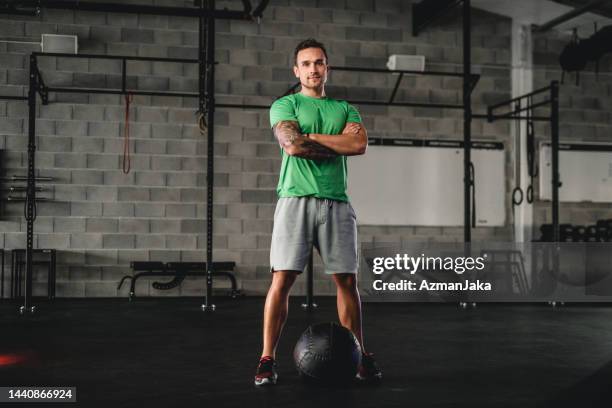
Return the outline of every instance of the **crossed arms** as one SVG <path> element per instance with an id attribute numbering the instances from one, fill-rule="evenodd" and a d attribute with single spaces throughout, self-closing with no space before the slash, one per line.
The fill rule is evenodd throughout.
<path id="1" fill-rule="evenodd" d="M 289 155 L 303 158 L 319 160 L 324 159 L 329 159 L 341 155 L 359 155 L 364 154 L 367 146 L 367 133 L 365 128 L 361 124 L 352 122 L 347 123 L 342 133 L 338 135 L 312 134 L 303 135 L 297 121 L 280 121 L 273 128 L 274 134 L 283 150 Z"/>

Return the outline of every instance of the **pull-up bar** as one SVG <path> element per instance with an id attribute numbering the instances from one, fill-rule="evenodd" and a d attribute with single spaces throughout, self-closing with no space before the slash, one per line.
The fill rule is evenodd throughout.
<path id="1" fill-rule="evenodd" d="M 117 60 L 122 61 L 122 89 L 66 87 L 46 86 L 37 65 L 36 70 L 40 87 L 39 91 L 45 104 L 50 92 L 65 93 L 77 93 L 110 94 L 124 95 L 128 94 L 143 96 L 164 96 L 194 98 L 199 97 L 199 93 L 191 92 L 128 90 L 126 86 L 127 70 L 127 61 L 167 62 L 192 64 L 199 63 L 198 59 L 145 57 L 137 56 L 89 54 L 75 54 L 32 52 L 33 57 L 82 58 Z M 391 74 L 399 74 L 389 100 L 346 100 L 352 104 L 361 105 L 411 107 L 450 109 L 463 109 L 464 105 L 456 104 L 442 104 L 419 102 L 410 102 L 396 101 L 395 98 L 400 82 L 404 75 L 444 76 L 462 78 L 464 74 L 456 72 L 431 71 L 395 70 L 361 67 L 331 66 L 332 71 L 357 72 Z M 499 119 L 529 119 L 535 121 L 551 121 L 549 116 L 517 116 L 517 111 L 495 115 L 495 111 L 504 106 L 529 97 L 544 93 L 549 92 L 549 86 L 518 97 L 488 106 L 486 114 L 471 114 L 474 119 L 486 119 L 490 122 Z M 215 103 L 216 108 L 269 109 L 269 105 L 225 103 Z M 481 76 L 477 74 L 471 74 L 472 91 Z M 292 93 L 299 87 L 300 83 L 296 81 L 283 96 Z M 4 96 L 3 99 L 27 100 L 27 97 L 13 96 Z M 531 106 L 538 107 L 547 105 L 552 101 L 548 99 Z M 523 108 L 520 112 L 524 111 L 528 108 Z"/>
<path id="2" fill-rule="evenodd" d="M 6 96 L 0 95 L 0 100 L 27 100 L 28 98 L 29 97 L 23 96 Z"/>
<path id="3" fill-rule="evenodd" d="M 78 54 L 56 53 L 32 52 L 33 58 L 44 57 L 71 58 L 105 59 L 122 61 L 121 75 L 122 79 L 122 89 L 116 89 L 46 86 L 44 82 L 38 66 L 36 66 L 36 75 L 38 75 L 39 89 L 44 104 L 48 100 L 48 92 L 75 93 L 111 94 L 123 95 L 127 94 L 145 96 L 160 96 L 183 97 L 191 98 L 200 96 L 200 93 L 187 92 L 127 90 L 127 61 L 139 61 L 184 63 L 191 64 L 200 63 L 197 59 L 140 57 L 136 56 L 89 54 Z M 390 74 L 398 74 L 391 96 L 387 101 L 361 100 L 348 100 L 349 103 L 360 105 L 434 108 L 445 109 L 463 109 L 464 105 L 456 104 L 444 104 L 413 102 L 398 102 L 394 100 L 401 81 L 404 75 L 421 75 L 430 76 L 463 77 L 462 73 L 452 72 L 432 71 L 393 70 L 361 67 L 331 66 L 332 71 L 360 72 Z M 224 108 L 268 109 L 270 105 L 250 105 L 225 103 L 223 104 L 215 104 L 216 107 Z M 474 89 L 480 78 L 479 74 L 471 74 L 470 81 L 470 90 Z M 287 94 L 293 91 L 299 86 L 299 82 L 291 87 L 286 93 Z"/>
<path id="4" fill-rule="evenodd" d="M 520 96 L 498 103 L 489 106 L 488 111 L 488 115 L 492 116 L 494 110 L 501 107 L 510 105 L 514 103 L 519 102 L 537 95 L 546 93 L 550 94 L 552 84 L 548 86 L 541 88 Z M 514 113 L 519 111 L 513 110 Z M 524 111 L 525 109 L 519 110 Z"/>

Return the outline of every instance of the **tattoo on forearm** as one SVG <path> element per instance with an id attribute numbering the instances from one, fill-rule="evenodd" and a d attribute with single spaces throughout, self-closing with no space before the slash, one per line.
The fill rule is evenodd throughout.
<path id="1" fill-rule="evenodd" d="M 332 158 L 338 156 L 338 154 L 332 150 L 326 147 L 306 138 L 302 137 L 301 144 L 301 149 L 297 156 L 300 157 L 312 159 L 327 159 Z"/>
<path id="2" fill-rule="evenodd" d="M 285 149 L 290 148 L 295 151 L 294 155 L 298 157 L 310 159 L 327 159 L 339 156 L 336 152 L 303 136 L 300 131 L 299 124 L 295 121 L 279 121 L 273 128 L 274 134 L 278 141 L 280 146 Z"/>
<path id="3" fill-rule="evenodd" d="M 301 135 L 298 123 L 294 121 L 279 121 L 273 128 L 274 134 L 282 148 L 285 148 L 295 144 L 295 140 Z"/>

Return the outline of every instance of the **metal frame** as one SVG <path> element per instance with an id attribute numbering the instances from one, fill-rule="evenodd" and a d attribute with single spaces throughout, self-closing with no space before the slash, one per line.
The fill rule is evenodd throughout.
<path id="1" fill-rule="evenodd" d="M 126 86 L 127 76 L 126 66 L 127 61 L 141 61 L 187 63 L 199 63 L 196 59 L 141 57 L 122 55 L 83 54 L 73 54 L 35 52 L 31 54 L 38 59 L 38 57 L 83 58 L 96 59 L 122 60 L 122 89 L 71 87 L 61 87 L 45 86 L 41 72 L 36 68 L 39 86 L 37 91 L 46 105 L 49 93 L 75 93 L 123 95 L 158 96 L 188 97 L 195 98 L 200 96 L 200 92 L 176 92 L 154 91 L 128 90 Z M 335 66 L 331 68 L 335 71 L 399 74 L 391 94 L 388 100 L 355 100 L 347 99 L 348 103 L 360 105 L 410 107 L 418 107 L 448 109 L 463 109 L 463 105 L 457 104 L 445 104 L 410 102 L 397 102 L 395 98 L 401 82 L 405 75 L 443 76 L 450 77 L 464 77 L 461 73 L 435 71 L 392 70 L 356 67 Z M 270 105 L 248 104 L 216 103 L 208 105 L 204 98 L 200 103 L 200 109 L 209 109 L 206 107 L 229 108 L 262 109 L 269 109 Z M 480 74 L 471 74 L 471 80 L 467 82 L 470 93 L 474 89 L 480 78 Z M 290 87 L 284 95 L 290 94 L 299 86 L 299 82 Z M 27 97 L 5 97 L 12 99 L 27 100 Z M 206 81 L 206 68 L 201 76 Z M 487 115 L 480 115 L 480 118 L 487 118 Z M 203 90 L 206 97 L 206 86 Z"/>
<path id="2" fill-rule="evenodd" d="M 593 0 L 583 6 L 576 8 L 543 24 L 536 27 L 535 32 L 540 33 L 548 31 L 552 28 L 572 19 L 577 17 L 594 9 L 608 2 L 608 0 Z"/>
<path id="3" fill-rule="evenodd" d="M 28 158 L 27 177 L 25 209 L 26 227 L 26 281 L 24 302 L 20 309 L 21 314 L 28 312 L 33 313 L 36 308 L 31 304 L 32 298 L 33 251 L 33 234 L 34 222 L 36 218 L 36 176 L 35 172 L 36 130 L 36 100 L 37 94 L 40 90 L 40 86 L 44 84 L 41 79 L 38 69 L 36 56 L 31 55 L 30 60 L 28 102 L 28 145 L 27 152 Z M 43 102 L 47 100 L 46 96 L 42 98 Z"/>
<path id="4" fill-rule="evenodd" d="M 521 113 L 539 107 L 550 106 L 550 116 L 538 117 L 534 117 L 530 119 L 541 121 L 549 121 L 551 128 L 552 170 L 552 201 L 551 205 L 552 213 L 553 237 L 553 242 L 559 242 L 559 189 L 560 185 L 559 172 L 559 81 L 552 81 L 549 86 L 535 90 L 527 94 L 492 105 L 488 107 L 487 115 L 487 119 L 490 123 L 496 120 L 525 120 L 531 118 L 528 116 L 521 116 Z M 536 103 L 526 103 L 535 97 L 542 97 L 543 95 L 549 98 Z M 495 115 L 495 111 L 501 108 L 506 108 L 507 112 Z M 516 109 L 516 105 L 521 107 Z"/>
<path id="5" fill-rule="evenodd" d="M 49 0 L 44 2 L 28 0 L 22 1 L 5 1 L 0 4 L 0 12 L 12 14 L 22 14 L 27 11 L 17 7 L 30 7 L 35 9 L 35 14 L 39 13 L 41 7 L 106 12 L 134 13 L 194 17 L 199 17 L 199 59 L 148 58 L 144 57 L 108 56 L 85 54 L 80 55 L 36 52 L 30 55 L 28 97 L 6 96 L 1 99 L 28 100 L 28 153 L 27 180 L 25 206 L 26 230 L 26 280 L 24 301 L 19 313 L 34 312 L 35 308 L 32 304 L 32 279 L 33 229 L 36 216 L 36 177 L 35 173 L 36 103 L 37 93 L 41 96 L 42 103 L 47 105 L 49 92 L 90 93 L 127 95 L 128 93 L 138 95 L 161 96 L 198 97 L 199 114 L 206 119 L 206 131 L 208 140 L 207 193 L 207 249 L 206 294 L 202 308 L 206 311 L 214 311 L 216 306 L 212 303 L 213 227 L 214 134 L 214 118 L 215 102 L 214 75 L 215 19 L 255 20 L 260 18 L 269 0 L 262 0 L 253 12 L 249 0 L 242 1 L 244 11 L 216 10 L 214 0 L 196 0 L 197 8 L 181 8 L 131 5 L 114 3 L 81 2 L 77 0 Z M 97 58 L 118 59 L 122 60 L 122 86 L 121 90 L 75 88 L 46 87 L 36 60 L 45 56 L 80 58 Z M 188 93 L 127 91 L 126 68 L 128 60 L 141 60 L 199 64 L 199 86 L 198 93 Z M 224 107 L 249 107 L 245 105 L 224 104 Z"/>
<path id="6" fill-rule="evenodd" d="M 553 202 L 552 206 L 553 216 L 554 239 L 558 242 L 558 204 L 558 189 L 559 185 L 558 162 L 559 110 L 559 87 L 557 81 L 553 81 L 550 86 L 513 99 L 489 106 L 487 115 L 473 114 L 471 106 L 471 95 L 467 78 L 471 78 L 471 8 L 470 0 L 424 0 L 413 6 L 413 34 L 416 35 L 439 16 L 462 1 L 463 31 L 463 71 L 464 87 L 463 98 L 464 120 L 464 241 L 468 244 L 471 240 L 471 180 L 471 135 L 471 121 L 475 118 L 485 118 L 490 122 L 503 119 L 520 120 L 549 121 L 551 125 L 553 160 Z M 536 117 L 522 116 L 520 114 L 528 109 L 525 108 L 500 115 L 493 115 L 494 111 L 503 106 L 509 105 L 545 92 L 549 92 L 549 99 L 536 104 L 531 107 L 551 106 L 551 116 Z M 601 1 L 592 1 L 589 6 L 593 7 Z"/>
<path id="7" fill-rule="evenodd" d="M 6 96 L 0 95 L 0 100 L 28 100 L 28 97 L 24 96 Z"/>
<path id="8" fill-rule="evenodd" d="M 422 30 L 442 15 L 462 2 L 462 12 L 463 22 L 462 26 L 463 48 L 463 103 L 462 108 L 464 112 L 464 181 L 464 243 L 471 243 L 472 213 L 472 202 L 471 194 L 473 186 L 471 155 L 471 124 L 473 117 L 471 103 L 471 85 L 470 81 L 472 77 L 471 68 L 471 0 L 424 0 L 419 3 L 413 5 L 413 35 L 417 36 Z"/>
<path id="9" fill-rule="evenodd" d="M 198 18 L 204 17 L 218 19 L 249 20 L 253 20 L 261 17 L 263 10 L 267 5 L 268 1 L 265 0 L 260 2 L 253 12 L 249 1 L 242 1 L 243 10 L 229 10 L 225 9 L 217 10 L 213 8 L 201 7 L 196 7 L 192 8 L 186 7 L 155 6 L 106 2 L 82 2 L 78 0 L 4 0 L 0 6 L 0 12 L 8 14 L 15 14 L 38 15 L 42 8 L 99 12 L 130 13 L 187 17 Z M 200 0 L 195 1 L 200 4 Z"/>
<path id="10" fill-rule="evenodd" d="M 471 242 L 471 228 L 475 226 L 472 222 L 472 199 L 471 192 L 474 193 L 474 174 L 471 170 L 475 168 L 471 160 L 471 129 L 472 117 L 471 96 L 469 79 L 471 76 L 471 4 L 470 0 L 463 0 L 463 5 L 462 9 L 463 15 L 463 89 L 464 135 L 464 241 L 467 243 Z"/>
<path id="11" fill-rule="evenodd" d="M 215 102 L 215 83 L 214 79 L 215 69 L 215 17 L 210 14 L 199 19 L 199 61 L 205 61 L 205 64 L 199 63 L 199 109 L 200 115 L 206 115 L 207 149 L 207 223 L 206 234 L 207 238 L 206 247 L 206 295 L 202 307 L 203 311 L 215 311 L 215 306 L 212 302 L 213 274 L 213 204 L 214 158 L 214 124 Z M 211 13 L 215 8 L 215 0 L 200 0 L 200 9 Z"/>
<path id="12" fill-rule="evenodd" d="M 131 263 L 131 267 L 135 274 L 123 276 L 118 285 L 117 290 L 121 288 L 124 282 L 129 279 L 130 283 L 128 298 L 131 302 L 135 297 L 135 291 L 136 281 L 143 276 L 173 276 L 172 280 L 168 282 L 153 282 L 153 287 L 157 289 L 169 289 L 177 286 L 183 281 L 186 276 L 202 276 L 201 270 L 205 270 L 205 274 L 208 269 L 204 262 L 168 262 L 168 263 L 153 261 L 136 261 Z M 231 285 L 231 290 L 230 294 L 232 298 L 240 297 L 241 293 L 237 288 L 237 282 L 235 277 L 231 272 L 235 266 L 235 262 L 218 262 L 213 265 L 213 276 L 224 276 L 229 278 Z"/>

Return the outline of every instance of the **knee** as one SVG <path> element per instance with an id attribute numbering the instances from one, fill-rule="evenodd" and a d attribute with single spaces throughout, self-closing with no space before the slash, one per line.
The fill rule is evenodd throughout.
<path id="1" fill-rule="evenodd" d="M 271 290 L 274 290 L 288 293 L 296 279 L 296 273 L 289 271 L 277 271 L 273 273 L 273 279 L 271 287 Z"/>
<path id="2" fill-rule="evenodd" d="M 335 274 L 334 277 L 336 284 L 339 289 L 352 290 L 356 289 L 357 285 L 357 278 L 355 274 Z"/>

